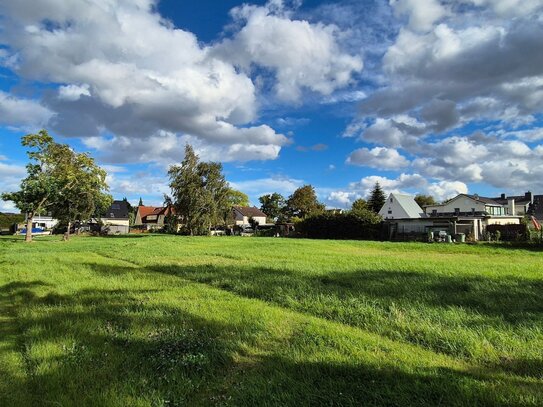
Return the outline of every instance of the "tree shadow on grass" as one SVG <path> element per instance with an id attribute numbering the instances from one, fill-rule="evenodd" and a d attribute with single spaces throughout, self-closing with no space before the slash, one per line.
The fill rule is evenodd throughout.
<path id="1" fill-rule="evenodd" d="M 217 337 L 228 328 L 212 322 L 202 320 L 179 309 L 157 305 L 149 306 L 144 299 L 161 293 L 157 290 L 82 290 L 73 295 L 61 295 L 52 290 L 39 296 L 32 288 L 42 289 L 47 285 L 34 283 L 13 283 L 0 287 L 0 311 L 9 310 L 13 317 L 2 326 L 3 331 L 11 334 L 13 347 L 19 352 L 24 371 L 17 374 L 6 372 L 0 382 L 9 384 L 10 392 L 0 395 L 0 405 L 19 406 L 48 404 L 81 406 L 112 405 L 130 405 L 139 398 L 150 405 L 185 405 L 203 390 L 206 384 L 231 362 L 230 352 Z"/>
<path id="2" fill-rule="evenodd" d="M 386 361 L 374 366 L 362 359 L 345 355 L 348 362 L 340 363 L 327 354 L 329 350 L 315 343 L 315 337 L 302 326 L 288 339 L 288 347 L 281 343 L 259 350 L 257 357 L 247 350 L 258 345 L 256 338 L 263 334 L 258 314 L 253 315 L 242 324 L 222 323 L 197 316 L 178 306 L 157 304 L 161 294 L 158 290 L 83 290 L 71 295 L 60 295 L 44 283 L 38 281 L 29 283 L 13 283 L 0 287 L 0 310 L 10 306 L 14 317 L 9 321 L 11 332 L 17 333 L 17 342 L 25 367 L 24 379 L 17 375 L 0 378 L 0 382 L 11 384 L 10 393 L 0 395 L 0 404 L 12 406 L 41 405 L 86 406 L 146 404 L 151 405 L 384 405 L 450 405 L 515 404 L 519 394 L 509 394 L 516 384 L 504 379 L 499 381 L 445 368 L 409 367 L 403 370 Z M 520 381 L 523 386 L 542 400 L 541 391 L 532 383 Z"/>
<path id="3" fill-rule="evenodd" d="M 156 272 L 176 275 L 184 279 L 205 284 L 249 298 L 254 298 L 297 311 L 357 327 L 397 340 L 401 340 L 422 346 L 433 351 L 469 359 L 473 357 L 474 348 L 478 356 L 490 367 L 520 375 L 540 377 L 543 366 L 543 359 L 526 358 L 522 352 L 533 353 L 528 340 L 535 327 L 543 326 L 543 282 L 524 278 L 504 277 L 499 279 L 479 277 L 447 276 L 389 270 L 372 271 L 362 270 L 318 276 L 298 271 L 242 266 L 219 266 L 210 265 L 183 267 L 173 265 L 150 267 Z M 506 356 L 502 361 L 498 356 L 488 359 L 479 349 L 483 343 L 489 343 Z M 502 341 L 510 340 L 524 342 L 521 335 L 526 335 L 526 345 L 512 352 L 501 346 Z M 504 331 L 498 338 L 495 333 L 500 330 Z M 494 337 L 487 337 L 486 331 Z"/>
<path id="4" fill-rule="evenodd" d="M 530 385 L 526 382 L 505 379 L 500 382 L 483 378 L 474 374 L 464 373 L 447 368 L 424 369 L 420 367 L 410 371 L 405 371 L 385 365 L 377 366 L 355 362 L 349 363 L 310 361 L 296 362 L 277 355 L 272 355 L 261 359 L 252 372 L 235 388 L 232 395 L 233 405 L 318 406 L 454 406 L 499 405 L 515 406 L 526 405 L 521 401 L 524 396 L 534 396 L 533 400 L 541 400 L 541 392 L 536 385 Z"/>
<path id="5" fill-rule="evenodd" d="M 247 297 L 260 299 L 284 305 L 290 302 L 307 298 L 327 296 L 341 300 L 363 297 L 388 303 L 425 304 L 434 307 L 460 307 L 485 316 L 503 318 L 507 323 L 515 325 L 527 322 L 543 321 L 543 281 L 512 277 L 493 278 L 456 276 L 389 270 L 372 271 L 366 270 L 318 275 L 291 270 L 242 266 L 222 266 L 206 265 L 185 267 L 173 265 L 169 266 L 151 266 L 152 271 L 170 274 L 230 291 Z"/>

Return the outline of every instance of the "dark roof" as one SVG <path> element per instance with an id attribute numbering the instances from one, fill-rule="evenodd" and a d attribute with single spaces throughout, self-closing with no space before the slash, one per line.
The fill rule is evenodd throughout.
<path id="1" fill-rule="evenodd" d="M 106 213 L 106 218 L 125 219 L 129 219 L 129 210 L 127 202 L 123 200 L 115 200 L 108 209 Z"/>
<path id="2" fill-rule="evenodd" d="M 480 201 L 486 204 L 500 206 L 502 205 L 493 199 L 494 198 L 483 197 L 476 195 L 474 195 L 462 194 L 472 199 Z"/>
<path id="3" fill-rule="evenodd" d="M 500 198 L 502 197 L 497 198 L 493 198 L 495 201 L 503 205 L 507 205 L 509 199 L 514 199 L 516 205 L 525 205 L 530 203 L 532 201 L 528 200 L 527 201 L 524 197 L 520 197 L 510 196 L 505 199 Z"/>
<path id="4" fill-rule="evenodd" d="M 533 199 L 535 196 L 529 191 L 523 195 L 511 196 L 507 196 L 504 192 L 500 197 L 492 198 L 493 199 L 497 202 L 504 204 L 507 204 L 509 199 L 514 199 L 516 204 L 524 204 L 531 203 Z"/>
<path id="5" fill-rule="evenodd" d="M 243 216 L 254 217 L 266 217 L 267 215 L 257 208 L 255 207 L 246 207 L 234 206 L 234 209 L 241 213 Z"/>

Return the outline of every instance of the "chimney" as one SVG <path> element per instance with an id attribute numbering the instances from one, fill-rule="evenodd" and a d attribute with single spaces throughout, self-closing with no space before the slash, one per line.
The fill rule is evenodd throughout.
<path id="1" fill-rule="evenodd" d="M 511 215 L 515 216 L 516 214 L 515 199 L 513 198 L 509 198 L 507 207 L 510 215 Z"/>
<path id="2" fill-rule="evenodd" d="M 504 193 L 501 194 L 501 199 L 504 200 L 506 199 L 506 194 Z"/>
<path id="3" fill-rule="evenodd" d="M 530 201 L 530 203 L 533 203 L 533 196 L 532 192 L 529 191 L 525 193 L 525 199 Z"/>

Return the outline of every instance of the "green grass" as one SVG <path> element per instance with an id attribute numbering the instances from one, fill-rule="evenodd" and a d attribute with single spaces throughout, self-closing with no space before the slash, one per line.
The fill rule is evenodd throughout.
<path id="1" fill-rule="evenodd" d="M 496 245 L 443 245 L 249 238 L 191 238 L 155 235 L 106 238 L 76 238 L 64 243 L 57 237 L 41 238 L 29 245 L 13 237 L 0 238 L 0 406 L 49 406 L 304 405 L 543 405 L 543 252 Z"/>

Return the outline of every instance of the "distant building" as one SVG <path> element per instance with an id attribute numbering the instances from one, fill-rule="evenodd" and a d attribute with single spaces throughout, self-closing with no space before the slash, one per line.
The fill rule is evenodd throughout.
<path id="1" fill-rule="evenodd" d="M 105 231 L 110 234 L 129 233 L 130 222 L 129 217 L 129 210 L 128 203 L 123 200 L 115 200 L 108 209 L 105 215 L 101 219 L 103 226 L 102 231 Z"/>
<path id="2" fill-rule="evenodd" d="M 402 194 L 391 193 L 384 204 L 379 213 L 385 220 L 390 219 L 412 219 L 425 217 L 424 210 L 418 205 L 413 196 Z"/>
<path id="3" fill-rule="evenodd" d="M 175 214 L 175 211 L 173 207 L 160 207 L 144 206 L 142 205 L 137 207 L 136 215 L 135 217 L 134 226 L 144 227 L 148 230 L 153 229 L 159 229 L 163 227 L 165 223 L 165 217 L 171 214 Z"/>
<path id="4" fill-rule="evenodd" d="M 425 206 L 423 215 L 418 216 L 418 210 L 412 206 L 411 200 L 397 196 L 390 202 L 390 197 L 381 210 L 381 215 L 385 218 L 388 225 L 390 237 L 413 234 L 423 234 L 431 232 L 448 234 L 453 236 L 459 234 L 470 235 L 476 240 L 480 239 L 487 226 L 494 225 L 519 225 L 522 216 L 511 215 L 509 204 L 502 204 L 491 198 L 481 197 L 477 195 L 460 194 L 442 204 Z"/>
<path id="5" fill-rule="evenodd" d="M 252 219 L 260 225 L 266 225 L 266 214 L 262 212 L 262 211 L 255 207 L 249 207 L 233 206 L 233 214 L 235 225 L 246 225 L 250 224 L 249 219 L 253 218 Z"/>
<path id="6" fill-rule="evenodd" d="M 32 235 L 51 234 L 53 230 L 59 221 L 50 216 L 35 215 L 32 219 Z M 25 221 L 17 225 L 17 233 L 24 234 L 26 233 L 26 228 L 27 224 L 25 219 Z"/>
<path id="7" fill-rule="evenodd" d="M 500 197 L 492 198 L 497 202 L 507 206 L 509 214 L 520 216 L 534 216 L 536 219 L 543 220 L 543 195 L 535 195 L 529 191 L 523 195 L 517 196 L 507 196 L 504 192 Z"/>
<path id="8" fill-rule="evenodd" d="M 32 218 L 32 228 L 38 228 L 46 230 L 51 230 L 58 224 L 58 220 L 53 218 L 50 216 L 45 216 L 37 215 Z M 26 228 L 26 223 L 25 226 Z"/>

